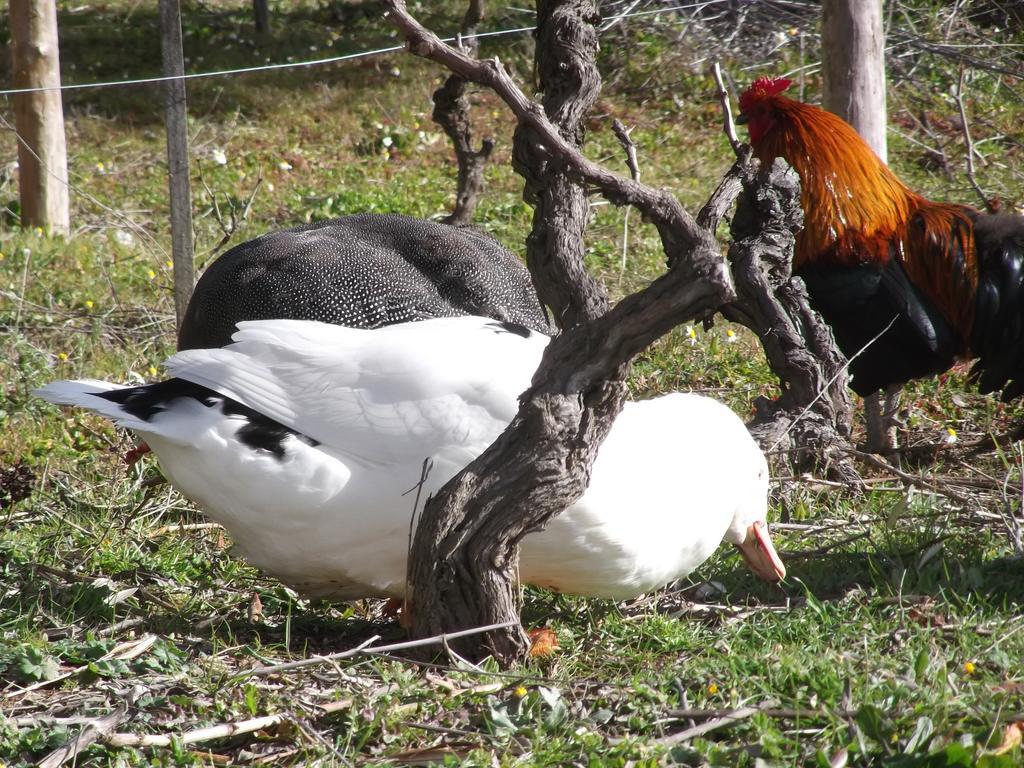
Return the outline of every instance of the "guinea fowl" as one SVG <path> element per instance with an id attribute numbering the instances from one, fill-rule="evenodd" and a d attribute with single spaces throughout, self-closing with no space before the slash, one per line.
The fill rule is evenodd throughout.
<path id="1" fill-rule="evenodd" d="M 359 214 L 267 234 L 229 249 L 206 270 L 197 284 L 179 330 L 178 349 L 219 347 L 229 343 L 238 322 L 263 319 L 304 319 L 368 328 L 428 318 L 472 314 L 518 323 L 537 331 L 552 332 L 528 273 L 519 259 L 488 235 L 471 227 L 458 227 L 396 214 Z"/>
<path id="2" fill-rule="evenodd" d="M 975 359 L 971 374 L 982 393 L 1001 391 L 1005 401 L 1024 393 L 1024 217 L 1014 214 L 986 214 L 966 205 L 931 201 L 911 190 L 879 159 L 851 126 L 834 114 L 783 96 L 791 81 L 761 77 L 740 98 L 741 120 L 747 123 L 755 155 L 766 164 L 783 157 L 800 176 L 805 228 L 798 234 L 793 271 L 805 281 L 812 303 L 832 328 L 839 348 L 850 359 L 851 387 L 862 397 L 947 370 L 959 359 Z M 877 434 L 871 448 L 882 447 Z"/>
<path id="3" fill-rule="evenodd" d="M 512 420 L 549 339 L 522 326 L 476 317 L 456 317 L 361 330 L 308 321 L 276 320 L 243 323 L 228 348 L 179 351 L 166 365 L 174 378 L 150 385 L 126 387 L 98 381 L 57 381 L 36 392 L 50 402 L 89 408 L 136 432 L 150 444 L 172 484 L 231 533 L 239 549 L 254 565 L 308 595 L 344 600 L 374 596 L 400 597 L 405 593 L 406 561 L 415 493 L 426 458 L 433 462 L 420 494 L 425 499 L 488 447 Z M 588 489 L 576 503 L 521 541 L 520 580 L 570 593 L 615 598 L 634 596 L 690 573 L 725 539 L 738 546 L 756 575 L 776 581 L 786 574 L 768 535 L 766 521 L 768 473 L 765 458 L 737 416 L 717 401 L 691 394 L 675 394 L 626 405 L 599 451 Z"/>

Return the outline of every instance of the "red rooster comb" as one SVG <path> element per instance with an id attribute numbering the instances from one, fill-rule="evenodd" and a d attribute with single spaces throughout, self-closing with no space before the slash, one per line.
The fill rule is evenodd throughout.
<path id="1" fill-rule="evenodd" d="M 766 76 L 760 76 L 753 83 L 740 97 L 739 101 L 741 110 L 743 110 L 758 99 L 779 95 L 788 89 L 793 81 L 785 77 L 773 78 Z"/>

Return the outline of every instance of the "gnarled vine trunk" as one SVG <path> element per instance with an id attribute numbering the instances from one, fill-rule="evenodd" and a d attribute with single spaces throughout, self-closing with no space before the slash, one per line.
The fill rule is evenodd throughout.
<path id="1" fill-rule="evenodd" d="M 528 242 L 529 267 L 542 301 L 551 308 L 563 332 L 550 343 L 515 419 L 496 442 L 425 504 L 410 556 L 409 581 L 413 588 L 414 635 L 425 636 L 497 624 L 507 627 L 460 640 L 454 650 L 473 659 L 491 653 L 505 665 L 523 657 L 529 645 L 518 623 L 517 559 L 519 541 L 575 501 L 587 487 L 593 460 L 622 403 L 629 362 L 650 343 L 681 322 L 707 317 L 720 308 L 758 332 L 785 392 L 768 411 L 774 441 L 788 450 L 807 444 L 821 451 L 848 432 L 848 401 L 845 406 L 841 362 L 789 271 L 794 231 L 799 221 L 799 189 L 783 172 L 755 179 L 751 165 L 739 163 L 704 211 L 702 227 L 669 195 L 613 173 L 582 156 L 583 120 L 601 84 L 593 61 L 597 44 L 594 7 L 588 0 L 538 0 L 538 68 L 544 93 L 544 108 L 528 100 L 498 61 L 480 61 L 441 42 L 409 15 L 402 0 L 383 0 L 390 18 L 406 37 L 412 53 L 437 61 L 464 79 L 493 88 L 518 119 L 513 162 L 526 181 L 524 195 L 536 208 Z M 610 309 L 602 287 L 586 272 L 583 261 L 583 235 L 588 203 L 584 185 L 599 189 L 612 204 L 636 206 L 658 230 L 669 267 L 664 275 Z M 744 196 L 735 220 L 730 262 L 744 289 L 738 297 L 712 231 L 741 188 Z M 828 381 L 833 365 L 839 366 L 835 379 Z"/>
<path id="2" fill-rule="evenodd" d="M 782 392 L 777 400 L 758 399 L 755 418 L 748 427 L 765 452 L 789 453 L 795 467 L 824 464 L 827 469 L 848 482 L 858 484 L 861 478 L 851 463 L 850 431 L 852 408 L 847 382 L 846 361 L 836 348 L 830 329 L 810 306 L 804 283 L 791 272 L 796 233 L 803 223 L 798 176 L 781 160 L 771 167 L 758 170 L 757 163 L 744 158 L 733 168 L 742 188 L 730 231 L 733 239 L 728 255 L 737 292 L 737 300 L 721 309 L 723 315 L 750 328 L 758 335 L 770 366 L 779 379 Z"/>
<path id="3" fill-rule="evenodd" d="M 401 0 L 386 2 L 391 18 L 406 35 L 412 52 L 441 62 L 466 79 L 494 87 L 520 120 L 515 149 L 517 166 L 528 173 L 526 196 L 538 206 L 529 246 L 530 268 L 543 301 L 553 308 L 564 332 L 551 342 L 515 419 L 498 440 L 426 504 L 416 533 L 410 563 L 415 635 L 424 636 L 464 628 L 518 621 L 517 557 L 519 540 L 575 501 L 587 487 L 594 457 L 621 406 L 628 362 L 652 341 L 682 321 L 707 314 L 734 294 L 715 240 L 698 226 L 672 197 L 611 173 L 587 160 L 576 148 L 583 135 L 580 123 L 597 92 L 595 11 L 590 3 L 577 0 L 539 3 L 539 62 L 547 111 L 529 101 L 497 62 L 480 62 L 442 43 L 410 17 Z M 673 268 L 643 291 L 626 298 L 609 312 L 602 288 L 584 271 L 582 236 L 588 203 L 581 183 L 597 184 L 614 203 L 639 205 L 658 228 Z M 461 641 L 456 650 L 474 658 L 489 652 L 505 664 L 523 657 L 529 647 L 518 623 Z M 580 100 L 570 97 L 578 88 L 584 92 Z"/>

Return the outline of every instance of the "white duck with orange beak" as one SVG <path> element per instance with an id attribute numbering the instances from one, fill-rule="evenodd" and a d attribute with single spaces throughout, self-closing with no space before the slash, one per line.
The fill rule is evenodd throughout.
<path id="1" fill-rule="evenodd" d="M 242 322 L 229 347 L 181 351 L 166 363 L 174 378 L 151 385 L 127 387 L 98 381 L 57 381 L 36 392 L 49 402 L 86 407 L 139 434 L 156 453 L 171 483 L 231 533 L 240 552 L 257 567 L 308 595 L 338 600 L 404 596 L 409 533 L 415 498 L 426 499 L 491 444 L 512 420 L 549 338 L 518 325 L 476 317 L 454 317 L 363 330 L 300 320 Z M 588 489 L 576 503 L 521 541 L 520 580 L 572 594 L 621 599 L 635 596 L 689 574 L 713 553 L 724 538 L 739 547 L 748 565 L 762 578 L 777 582 L 786 572 L 769 538 L 766 521 L 768 478 L 767 462 L 738 417 L 723 404 L 691 393 L 626 404 L 598 452 Z M 423 480 L 425 460 L 432 466 Z"/>

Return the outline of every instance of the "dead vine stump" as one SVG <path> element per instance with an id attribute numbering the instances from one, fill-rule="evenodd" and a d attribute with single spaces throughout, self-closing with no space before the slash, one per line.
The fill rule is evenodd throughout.
<path id="1" fill-rule="evenodd" d="M 403 0 L 383 0 L 389 18 L 403 32 L 413 53 L 440 62 L 465 79 L 494 88 L 519 120 L 514 151 L 517 166 L 527 178 L 525 195 L 535 204 L 534 228 L 528 244 L 531 271 L 543 302 L 551 307 L 564 332 L 551 341 L 513 422 L 498 440 L 426 503 L 414 538 L 408 578 L 413 590 L 414 635 L 421 637 L 498 623 L 509 627 L 458 641 L 453 650 L 476 659 L 491 652 L 500 663 L 510 664 L 524 657 L 528 644 L 518 622 L 518 583 L 516 571 L 519 541 L 578 499 L 589 483 L 592 462 L 622 403 L 623 381 L 631 358 L 679 323 L 706 316 L 736 295 L 716 241 L 667 193 L 624 178 L 587 159 L 579 150 L 583 121 L 601 85 L 594 63 L 597 14 L 588 0 L 541 0 L 538 4 L 538 68 L 545 94 L 543 107 L 529 100 L 498 61 L 480 61 L 446 45 L 409 15 Z M 584 269 L 582 236 L 588 211 L 587 186 L 599 188 L 614 204 L 638 206 L 658 229 L 671 268 L 666 273 L 610 309 L 603 290 Z"/>
<path id="2" fill-rule="evenodd" d="M 756 403 L 756 417 L 748 427 L 765 452 L 788 454 L 796 468 L 819 465 L 850 483 L 859 483 L 860 478 L 849 457 L 852 410 L 845 369 L 846 361 L 836 348 L 830 329 L 810 306 L 804 283 L 791 273 L 795 235 L 803 223 L 798 176 L 782 161 L 759 171 L 755 162 L 743 159 L 734 168 L 743 187 L 731 227 L 733 241 L 728 254 L 738 299 L 721 309 L 724 316 L 751 329 L 759 336 L 770 366 L 779 379 L 782 393 L 774 402 L 761 397 Z"/>

